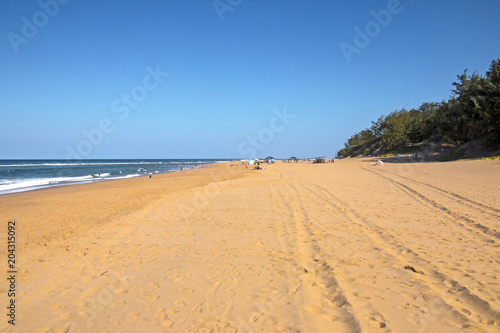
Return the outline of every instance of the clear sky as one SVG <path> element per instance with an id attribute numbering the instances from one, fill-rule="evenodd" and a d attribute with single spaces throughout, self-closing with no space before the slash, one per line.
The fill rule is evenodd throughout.
<path id="1" fill-rule="evenodd" d="M 334 156 L 352 134 L 367 127 L 381 115 L 403 107 L 417 107 L 423 102 L 440 101 L 449 97 L 453 80 L 466 69 L 484 74 L 493 59 L 500 57 L 500 1 L 428 0 L 352 1 L 244 0 L 192 1 L 164 0 L 152 1 L 43 0 L 39 1 L 0 1 L 0 158 L 238 158 L 260 156 L 291 157 Z"/>

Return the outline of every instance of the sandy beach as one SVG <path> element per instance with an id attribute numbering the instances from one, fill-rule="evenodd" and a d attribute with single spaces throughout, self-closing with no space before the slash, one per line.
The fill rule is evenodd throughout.
<path id="1" fill-rule="evenodd" d="M 257 171 L 238 164 L 222 163 L 208 168 L 140 178 L 66 186 L 0 196 L 2 276 L 0 287 L 1 322 L 0 331 L 25 332 L 434 332 L 500 332 L 500 162 L 488 161 L 372 165 L 369 159 L 346 159 L 330 164 L 278 163 Z M 5 310 L 9 303 L 7 277 L 7 223 L 14 220 L 16 224 L 16 326 L 9 325 Z"/>

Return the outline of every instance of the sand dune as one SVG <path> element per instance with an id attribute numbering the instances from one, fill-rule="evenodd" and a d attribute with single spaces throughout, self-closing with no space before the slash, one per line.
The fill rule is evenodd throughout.
<path id="1" fill-rule="evenodd" d="M 376 168 L 367 160 L 354 159 L 323 165 L 277 163 L 260 171 L 247 170 L 244 166 L 217 165 L 211 168 L 154 177 L 71 186 L 0 196 L 1 221 L 16 219 L 18 225 L 19 291 L 16 301 L 19 305 L 15 331 L 24 332 L 451 332 L 498 332 L 500 328 L 500 287 L 497 277 L 500 273 L 500 205 L 500 163 L 487 161 L 417 164 L 385 164 Z M 6 289 L 1 289 L 0 304 L 8 304 Z M 11 329 L 5 318 L 0 321 L 0 331 Z M 2 229 L 0 240 L 4 245 L 6 235 Z M 1 257 L 6 259 L 5 248 L 0 248 Z"/>

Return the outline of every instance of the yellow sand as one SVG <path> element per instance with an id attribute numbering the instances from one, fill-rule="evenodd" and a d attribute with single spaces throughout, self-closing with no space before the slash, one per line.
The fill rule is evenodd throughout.
<path id="1" fill-rule="evenodd" d="M 278 163 L 258 171 L 225 164 L 206 169 L 142 178 L 62 187 L 0 196 L 2 276 L 6 274 L 6 245 L 7 221 L 15 219 L 17 224 L 17 314 L 15 331 L 22 332 L 346 332 L 500 332 L 500 204 L 500 162 L 480 161 L 372 166 L 368 160 L 354 159 L 323 165 Z M 0 331 L 9 330 L 5 309 L 8 303 L 6 280 L 2 277 L 0 296 L 1 315 Z"/>

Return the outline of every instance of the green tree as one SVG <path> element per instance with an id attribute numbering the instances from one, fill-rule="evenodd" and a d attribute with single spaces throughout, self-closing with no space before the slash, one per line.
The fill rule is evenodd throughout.
<path id="1" fill-rule="evenodd" d="M 385 118 L 384 125 L 384 130 L 381 137 L 381 141 L 383 146 L 386 150 L 391 150 L 403 145 L 409 141 L 408 131 L 409 132 L 410 119 L 409 112 L 404 109 L 392 112 Z"/>
<path id="2" fill-rule="evenodd" d="M 486 79 L 483 87 L 484 93 L 487 98 L 485 102 L 487 111 L 484 117 L 482 125 L 485 132 L 484 135 L 484 142 L 488 147 L 497 148 L 500 142 L 500 58 L 492 61 L 489 69 L 486 73 Z"/>

